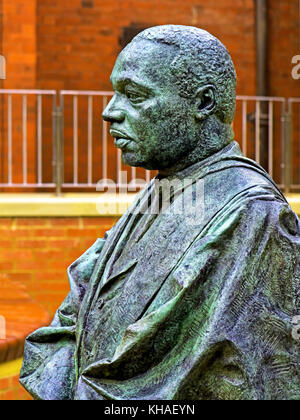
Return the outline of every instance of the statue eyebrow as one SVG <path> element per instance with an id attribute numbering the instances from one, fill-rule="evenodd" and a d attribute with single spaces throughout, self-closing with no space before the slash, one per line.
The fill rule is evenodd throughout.
<path id="1" fill-rule="evenodd" d="M 118 87 L 119 84 L 122 87 L 130 84 L 131 85 L 137 88 L 142 90 L 147 93 L 153 93 L 153 90 L 150 88 L 144 85 L 143 85 L 129 77 L 121 77 L 117 79 L 116 80 L 114 84 L 112 78 L 111 81 L 112 85 Z"/>

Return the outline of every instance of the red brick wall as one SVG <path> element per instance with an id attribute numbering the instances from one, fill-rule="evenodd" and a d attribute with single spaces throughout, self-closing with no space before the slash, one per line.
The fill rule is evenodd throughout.
<path id="1" fill-rule="evenodd" d="M 300 97 L 300 80 L 294 80 L 291 74 L 292 68 L 296 65 L 291 62 L 293 56 L 300 54 L 300 4 L 299 0 L 269 0 L 271 6 L 269 12 L 269 52 L 268 70 L 269 80 L 269 94 L 275 96 L 296 97 Z M 294 105 L 293 134 L 292 148 L 293 164 L 293 174 L 292 183 L 299 184 L 300 182 L 299 170 L 300 164 L 300 122 L 299 117 L 300 109 L 299 105 Z"/>
<path id="2" fill-rule="evenodd" d="M 7 79 L 3 82 L 4 88 L 34 88 L 36 85 L 36 65 L 37 61 L 36 38 L 36 0 L 2 0 L 2 21 L 3 25 L 2 36 L 2 53 L 5 57 L 7 62 Z"/>
<path id="3" fill-rule="evenodd" d="M 6 59 L 6 69 L 7 77 L 0 86 L 6 89 L 29 89 L 36 88 L 36 69 L 37 61 L 36 38 L 36 0 L 1 0 L 2 6 L 2 25 L 1 29 L 2 45 L 0 53 L 4 55 Z M 16 102 L 16 97 L 13 95 L 13 136 L 14 146 L 13 168 L 22 168 L 22 163 L 21 144 L 22 130 L 21 101 Z M 7 97 L 1 96 L 0 109 L 0 178 L 6 182 L 7 166 L 7 120 L 6 116 L 7 104 Z M 35 140 L 36 128 L 36 109 L 31 97 L 28 101 L 28 130 L 27 132 L 29 148 L 29 156 L 35 156 L 36 152 L 36 144 Z M 34 163 L 29 169 L 28 180 L 35 181 L 35 159 L 32 159 Z M 21 170 L 14 170 L 17 175 L 13 182 L 22 182 L 22 178 Z"/>
<path id="4" fill-rule="evenodd" d="M 19 377 L 17 374 L 16 376 L 8 377 L 9 378 L 0 379 L 0 401 L 5 400 L 29 400 L 33 399 L 31 397 L 19 383 Z"/>
<path id="5" fill-rule="evenodd" d="M 2 41 L 3 24 L 3 20 L 2 5 L 3 7 L 2 1 L 4 0 L 0 0 L 0 53 L 1 55 L 3 50 Z M 1 89 L 3 85 L 3 81 L 1 78 L 0 80 L 0 87 Z"/>
<path id="6" fill-rule="evenodd" d="M 84 252 L 116 222 L 117 218 L 106 218 L 4 218 L 0 219 L 0 281 L 11 280 L 16 280 L 25 284 L 29 293 L 35 301 L 41 303 L 52 316 L 69 291 L 69 287 L 66 270 L 68 266 Z"/>
<path id="7" fill-rule="evenodd" d="M 109 0 L 93 0 L 86 2 L 79 0 L 44 0 L 37 5 L 37 85 L 42 88 L 69 89 L 110 89 L 109 76 L 116 57 L 120 50 L 119 40 L 125 27 L 132 25 L 143 27 L 170 23 L 199 26 L 211 32 L 222 40 L 229 49 L 236 64 L 239 76 L 238 90 L 240 94 L 253 94 L 255 90 L 255 58 L 254 13 L 253 0 L 228 0 L 224 1 L 206 0 L 123 0 L 117 2 Z M 93 7 L 82 7 L 88 3 Z"/>
<path id="8" fill-rule="evenodd" d="M 293 80 L 291 73 L 294 65 L 291 62 L 293 55 L 300 55 L 300 5 L 299 0 L 269 0 L 268 21 L 269 28 L 268 51 L 268 62 L 269 94 L 273 96 L 300 96 L 300 80 Z"/>
<path id="9" fill-rule="evenodd" d="M 0 283 L 7 279 L 16 280 L 26 285 L 27 290 L 34 300 L 39 303 L 53 316 L 56 310 L 62 302 L 69 291 L 69 287 L 66 268 L 93 244 L 97 238 L 102 237 L 118 219 L 113 217 L 104 217 L 100 218 L 0 218 Z M 0 400 L 26 400 L 31 399 L 30 395 L 20 386 L 18 376 L 0 379 Z"/>

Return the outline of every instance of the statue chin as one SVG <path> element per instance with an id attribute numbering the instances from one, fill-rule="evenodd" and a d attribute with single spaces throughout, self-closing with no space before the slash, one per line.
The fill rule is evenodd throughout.
<path id="1" fill-rule="evenodd" d="M 140 164 L 143 163 L 139 160 L 138 159 L 135 153 L 126 151 L 122 151 L 122 162 L 126 165 L 132 166 L 135 167 L 144 167 Z"/>
<path id="2" fill-rule="evenodd" d="M 154 168 L 151 164 L 146 162 L 136 155 L 135 153 L 126 151 L 122 151 L 122 162 L 126 165 L 128 165 L 134 167 L 139 167 L 148 170 L 155 170 L 158 168 Z"/>

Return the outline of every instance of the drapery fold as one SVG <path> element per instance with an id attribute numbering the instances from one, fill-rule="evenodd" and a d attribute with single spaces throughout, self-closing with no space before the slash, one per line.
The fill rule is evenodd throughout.
<path id="1" fill-rule="evenodd" d="M 300 314 L 300 228 L 297 216 L 292 212 L 283 196 L 263 170 L 251 161 L 242 156 L 238 144 L 234 142 L 215 155 L 177 174 L 175 178 L 201 180 L 204 184 L 202 202 L 196 203 L 194 223 L 187 223 L 184 213 L 161 212 L 155 215 L 136 211 L 146 203 L 155 186 L 154 179 L 112 229 L 69 268 L 70 293 L 58 311 L 50 327 L 41 329 L 29 336 L 26 342 L 23 367 L 20 378 L 23 385 L 37 399 L 198 399 L 300 399 L 299 342 L 292 337 L 293 317 Z M 180 198 L 180 194 L 175 196 L 171 209 Z"/>

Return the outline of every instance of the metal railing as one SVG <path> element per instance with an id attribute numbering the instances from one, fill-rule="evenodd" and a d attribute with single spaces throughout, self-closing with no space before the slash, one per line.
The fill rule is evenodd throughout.
<path id="1" fill-rule="evenodd" d="M 249 102 L 254 102 L 255 104 L 254 122 L 255 126 L 255 160 L 260 163 L 261 157 L 261 136 L 262 104 L 267 106 L 268 113 L 263 118 L 267 117 L 268 127 L 268 144 L 267 142 L 268 150 L 268 171 L 272 178 L 273 175 L 273 169 L 274 161 L 273 163 L 274 151 L 274 133 L 273 129 L 274 121 L 274 103 L 280 103 L 282 113 L 284 113 L 285 107 L 285 98 L 279 97 L 261 97 L 241 96 L 237 96 L 237 102 L 242 101 L 242 150 L 245 155 L 247 155 L 247 125 L 250 118 L 247 118 L 247 106 Z"/>
<path id="2" fill-rule="evenodd" d="M 69 91 L 63 90 L 58 92 L 51 90 L 0 90 L 0 148 L 0 187 L 5 190 L 27 189 L 54 190 L 59 194 L 64 191 L 95 189 L 99 180 L 103 180 L 102 187 L 109 186 L 109 179 L 113 180 L 118 188 L 126 188 L 129 183 L 133 189 L 141 185 L 136 179 L 143 179 L 147 182 L 151 179 L 152 171 L 126 167 L 121 160 L 121 152 L 113 146 L 113 142 L 108 130 L 108 124 L 100 117 L 113 92 L 107 91 Z M 294 152 L 300 150 L 300 98 L 237 96 L 237 110 L 234 126 L 236 137 L 240 142 L 243 153 L 264 166 L 280 187 L 287 192 L 291 190 L 300 190 L 300 162 Z M 299 107 L 299 119 L 294 112 Z M 20 103 L 13 108 L 18 99 Z M 28 96 L 32 98 L 29 104 Z M 123 177 L 125 171 L 127 178 Z"/>
<path id="3" fill-rule="evenodd" d="M 121 151 L 112 147 L 113 151 L 108 157 L 109 144 L 113 144 L 108 131 L 109 127 L 108 123 L 102 120 L 101 115 L 113 94 L 113 92 L 107 91 L 64 91 L 59 91 L 60 103 L 60 109 L 62 113 L 63 125 L 65 129 L 67 127 L 72 128 L 72 138 L 68 137 L 69 148 L 72 152 L 73 160 L 72 176 L 69 181 L 62 180 L 61 184 L 61 188 L 67 189 L 74 188 L 96 188 L 99 180 L 102 180 L 102 187 L 109 187 L 107 180 L 113 179 L 117 188 L 127 188 L 128 178 L 132 179 L 131 186 L 134 189 L 140 186 L 135 182 L 137 174 L 136 168 L 130 168 L 130 173 L 127 180 L 122 179 L 121 175 L 125 168 L 122 163 L 121 156 Z M 82 174 L 80 181 L 79 170 L 79 132 L 85 140 L 87 145 L 86 156 L 85 174 Z M 141 175 L 145 181 L 149 182 L 151 178 L 151 172 L 147 170 L 143 170 Z M 83 102 L 83 112 L 81 122 L 79 120 L 80 98 L 82 106 L 82 101 L 85 100 L 85 105 Z M 109 159 L 113 157 L 115 155 L 114 164 L 114 169 L 108 170 Z M 96 118 L 99 129 L 98 136 L 94 131 L 95 126 L 94 122 Z M 70 98 L 69 108 L 69 112 L 66 110 L 66 98 Z M 99 168 L 96 176 L 93 176 L 93 169 L 95 165 Z M 66 136 L 62 134 L 65 146 L 66 146 Z M 95 105 L 96 98 L 98 101 L 97 108 Z M 64 171 L 70 174 L 70 170 Z M 95 118 L 95 107 L 97 114 Z M 69 146 L 72 142 L 72 147 Z M 81 157 L 81 164 L 83 159 Z"/>
<path id="4" fill-rule="evenodd" d="M 60 107 L 63 116 L 64 110 L 65 97 L 68 96 L 72 98 L 72 107 L 73 119 L 72 123 L 73 131 L 73 178 L 72 182 L 66 183 L 62 183 L 63 186 L 67 188 L 74 187 L 91 187 L 95 186 L 93 183 L 92 170 L 93 172 L 93 123 L 94 97 L 102 97 L 102 108 L 104 109 L 108 102 L 108 98 L 111 94 L 111 92 L 96 91 L 60 91 Z M 87 178 L 86 182 L 80 183 L 78 177 L 78 167 L 79 161 L 78 150 L 79 132 L 78 109 L 78 97 L 87 97 L 88 104 L 87 107 L 87 123 L 86 127 L 87 133 L 87 172 L 86 174 Z M 108 179 L 107 168 L 107 141 L 108 137 L 107 132 L 107 124 L 104 120 L 102 123 L 102 156 L 101 160 L 102 166 L 102 179 Z M 119 158 L 120 156 L 118 152 L 118 168 L 120 165 Z"/>
<path id="5" fill-rule="evenodd" d="M 274 176 L 278 185 L 286 191 L 290 189 L 290 178 L 289 174 L 290 160 L 286 152 L 291 140 L 287 135 L 286 128 L 290 121 L 288 117 L 287 106 L 287 100 L 282 97 L 242 96 L 237 96 L 237 112 L 234 124 L 235 125 L 240 121 L 242 127 L 240 131 L 235 130 L 237 140 L 241 139 L 241 148 L 244 154 L 250 157 L 263 166 L 268 172 L 273 179 Z M 239 104 L 241 109 L 239 114 L 238 112 Z"/>
<path id="6" fill-rule="evenodd" d="M 286 159 L 288 167 L 287 166 L 288 181 L 290 184 L 290 188 L 297 191 L 300 191 L 300 98 L 288 98 L 287 103 L 286 121 L 285 130 L 285 138 L 287 139 L 286 146 Z M 296 183 L 292 182 L 295 177 L 298 182 Z"/>
<path id="7" fill-rule="evenodd" d="M 43 161 L 42 157 L 43 149 L 43 98 L 49 97 L 51 102 L 52 114 L 56 108 L 56 98 L 57 94 L 55 90 L 28 90 L 0 89 L 1 104 L 2 112 L 0 115 L 1 121 L 0 129 L 1 135 L 1 152 L 5 151 L 7 153 L 2 153 L 0 187 L 11 188 L 55 188 L 55 178 L 53 177 L 51 182 L 45 182 L 43 179 Z M 36 163 L 34 170 L 34 174 L 30 182 L 28 174 L 29 164 L 28 148 L 29 150 L 28 133 L 29 118 L 30 119 L 31 143 L 34 138 L 35 159 Z M 54 146 L 54 142 L 56 135 L 55 128 L 53 125 L 51 142 Z M 21 131 L 21 138 L 16 144 L 13 136 Z M 28 112 L 29 104 L 28 97 L 34 98 L 35 106 L 31 102 L 30 107 L 30 116 Z M 22 109 L 17 115 L 13 115 L 14 105 Z M 53 155 L 51 164 L 54 165 L 56 160 L 55 155 L 55 151 L 53 148 Z M 14 181 L 13 168 L 18 175 L 18 181 Z M 14 162 L 14 154 L 22 160 L 18 159 L 18 166 Z"/>

